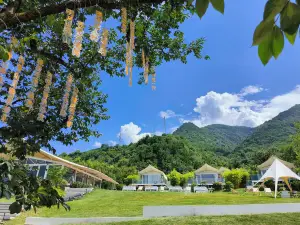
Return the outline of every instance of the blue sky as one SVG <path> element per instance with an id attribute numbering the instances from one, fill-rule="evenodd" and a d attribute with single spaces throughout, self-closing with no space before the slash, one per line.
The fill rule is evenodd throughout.
<path id="1" fill-rule="evenodd" d="M 225 15 L 221 15 L 210 7 L 202 20 L 195 16 L 184 23 L 181 27 L 185 34 L 185 40 L 190 41 L 204 36 L 207 40 L 204 46 L 203 55 L 208 54 L 212 59 L 208 61 L 200 60 L 190 56 L 187 64 L 183 64 L 177 61 L 166 63 L 157 68 L 157 91 L 152 91 L 150 86 L 136 84 L 138 73 L 133 77 L 133 87 L 128 88 L 128 78 L 112 78 L 103 72 L 100 76 L 103 80 L 102 91 L 108 94 L 108 102 L 105 106 L 109 109 L 108 114 L 112 117 L 107 121 L 103 121 L 95 127 L 103 134 L 101 138 L 90 138 L 89 142 L 80 141 L 71 146 L 64 146 L 58 143 L 53 143 L 59 152 L 71 152 L 78 149 L 84 151 L 94 148 L 104 143 L 120 143 L 117 136 L 121 129 L 122 137 L 122 144 L 136 141 L 148 133 L 154 133 L 159 134 L 164 131 L 163 120 L 160 115 L 167 116 L 167 133 L 171 132 L 183 122 L 191 121 L 200 126 L 216 123 L 221 123 L 231 125 L 239 125 L 256 126 L 273 117 L 283 111 L 300 102 L 299 73 L 300 69 L 299 60 L 299 39 L 293 47 L 286 40 L 284 51 L 276 61 L 272 59 L 267 66 L 263 66 L 258 57 L 256 47 L 251 47 L 253 31 L 262 18 L 265 1 L 257 0 L 247 1 L 226 1 Z"/>

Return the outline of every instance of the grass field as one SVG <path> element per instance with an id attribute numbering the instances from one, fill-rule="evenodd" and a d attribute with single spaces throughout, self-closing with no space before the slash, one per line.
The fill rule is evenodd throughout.
<path id="1" fill-rule="evenodd" d="M 23 213 L 18 217 L 15 220 L 7 222 L 8 225 L 19 225 L 24 224 L 25 218 L 29 216 L 44 217 L 96 217 L 119 216 L 141 216 L 142 212 L 143 206 L 152 205 L 202 205 L 225 204 L 243 204 L 266 203 L 283 203 L 300 202 L 300 199 L 283 199 L 279 198 L 275 199 L 269 196 L 255 196 L 251 194 L 241 195 L 221 192 L 206 194 L 199 194 L 191 193 L 187 194 L 183 193 L 171 193 L 167 192 L 163 193 L 147 192 L 126 192 L 114 191 L 96 190 L 81 199 L 67 203 L 71 206 L 71 211 L 67 212 L 62 208 L 58 209 L 54 207 L 50 209 L 44 208 L 40 208 L 36 214 L 32 211 Z M 136 222 L 130 222 L 130 224 L 171 224 L 179 219 L 170 219 L 170 222 L 158 220 L 147 222 L 143 221 L 142 223 Z M 199 224 L 199 220 L 203 221 L 203 217 L 193 217 L 191 218 L 184 218 L 181 224 Z M 224 220 L 224 218 L 229 221 L 236 217 L 218 217 Z M 290 216 L 299 218 L 299 215 L 295 216 L 297 214 L 289 214 Z M 210 220 L 210 217 L 205 219 Z"/>
<path id="2" fill-rule="evenodd" d="M 170 218 L 154 219 L 150 220 L 136 221 L 117 223 L 106 224 L 109 225 L 213 225 L 255 225 L 287 225 L 285 224 L 292 225 L 300 225 L 300 213 L 290 213 L 288 214 L 271 214 L 263 215 L 231 216 L 227 216 L 195 217 L 190 217 Z M 88 225 L 97 225 L 95 224 L 85 224 Z"/>

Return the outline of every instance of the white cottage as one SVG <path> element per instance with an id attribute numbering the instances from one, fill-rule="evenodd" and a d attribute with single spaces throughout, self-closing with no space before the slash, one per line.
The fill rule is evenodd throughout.
<path id="1" fill-rule="evenodd" d="M 151 185 L 162 186 L 167 184 L 167 176 L 161 171 L 151 165 L 150 165 L 147 167 L 139 172 L 140 178 L 140 180 L 137 185 Z"/>
<path id="2" fill-rule="evenodd" d="M 204 164 L 203 166 L 194 172 L 195 174 L 195 181 L 197 185 L 203 184 L 207 185 L 211 185 L 216 182 L 220 181 L 219 178 L 219 170 L 207 164 Z"/>

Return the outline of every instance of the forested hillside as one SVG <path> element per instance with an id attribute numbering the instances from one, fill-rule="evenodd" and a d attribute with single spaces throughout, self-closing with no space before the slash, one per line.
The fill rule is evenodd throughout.
<path id="1" fill-rule="evenodd" d="M 230 126 L 217 124 L 204 127 L 200 128 L 192 123 L 185 123 L 176 130 L 173 134 L 184 137 L 191 142 L 191 143 L 199 148 L 216 152 L 217 154 L 226 155 L 232 151 L 241 143 L 253 132 L 253 128 L 238 126 Z"/>
<path id="2" fill-rule="evenodd" d="M 180 172 L 187 172 L 192 171 L 207 163 L 217 166 L 227 166 L 227 159 L 221 156 L 217 156 L 212 152 L 199 149 L 190 144 L 185 138 L 172 135 L 165 135 L 161 136 L 155 136 L 151 137 L 147 136 L 136 143 L 125 146 L 118 146 L 110 147 L 104 144 L 101 148 L 83 152 L 77 151 L 68 155 L 64 153 L 62 156 L 75 162 L 86 165 L 93 168 L 98 169 L 106 173 L 110 176 L 120 181 L 129 174 L 136 173 L 146 167 L 150 164 L 158 168 L 166 173 L 168 173 L 175 168 Z"/>
<path id="3" fill-rule="evenodd" d="M 239 145 L 232 153 L 231 157 L 234 158 L 234 164 L 237 166 L 243 164 L 258 164 L 267 157 L 271 154 L 280 154 L 285 145 L 289 144 L 291 135 L 295 134 L 296 130 L 295 127 L 295 123 L 300 121 L 300 105 L 295 105 L 295 106 L 286 111 L 282 112 L 277 116 L 256 128 L 254 132 Z"/>

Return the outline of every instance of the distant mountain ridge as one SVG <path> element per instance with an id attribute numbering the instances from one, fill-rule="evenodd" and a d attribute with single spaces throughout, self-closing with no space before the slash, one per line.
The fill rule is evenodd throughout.
<path id="1" fill-rule="evenodd" d="M 232 153 L 232 156 L 239 158 L 237 161 L 243 161 L 245 164 L 250 162 L 255 163 L 255 158 L 260 158 L 258 156 L 267 152 L 267 151 L 271 151 L 275 153 L 279 151 L 282 147 L 290 143 L 290 136 L 296 133 L 295 124 L 296 122 L 300 122 L 300 105 L 296 105 L 288 110 L 280 113 L 272 119 L 255 128 L 254 132 L 249 136 L 241 143 L 236 147 Z"/>
<path id="2" fill-rule="evenodd" d="M 295 122 L 300 122 L 300 105 L 296 105 L 285 111 L 280 113 L 272 119 L 255 128 L 233 126 L 221 125 L 211 125 L 201 128 L 191 123 L 185 123 L 172 134 L 184 137 L 190 141 L 193 145 L 203 149 L 210 150 L 217 154 L 227 156 L 236 162 L 240 162 L 235 165 L 238 166 L 241 164 L 257 164 L 261 162 L 261 158 L 267 157 L 271 152 L 275 154 L 284 146 L 290 143 L 290 136 L 294 134 L 296 130 L 294 126 Z"/>
<path id="3" fill-rule="evenodd" d="M 185 123 L 176 130 L 173 134 L 174 135 L 185 137 L 188 140 L 194 145 L 200 148 L 214 151 L 221 154 L 226 154 L 230 152 L 241 143 L 250 135 L 253 133 L 254 129 L 249 127 L 239 126 L 232 126 L 217 124 L 211 125 L 204 127 L 200 128 L 192 123 Z"/>

